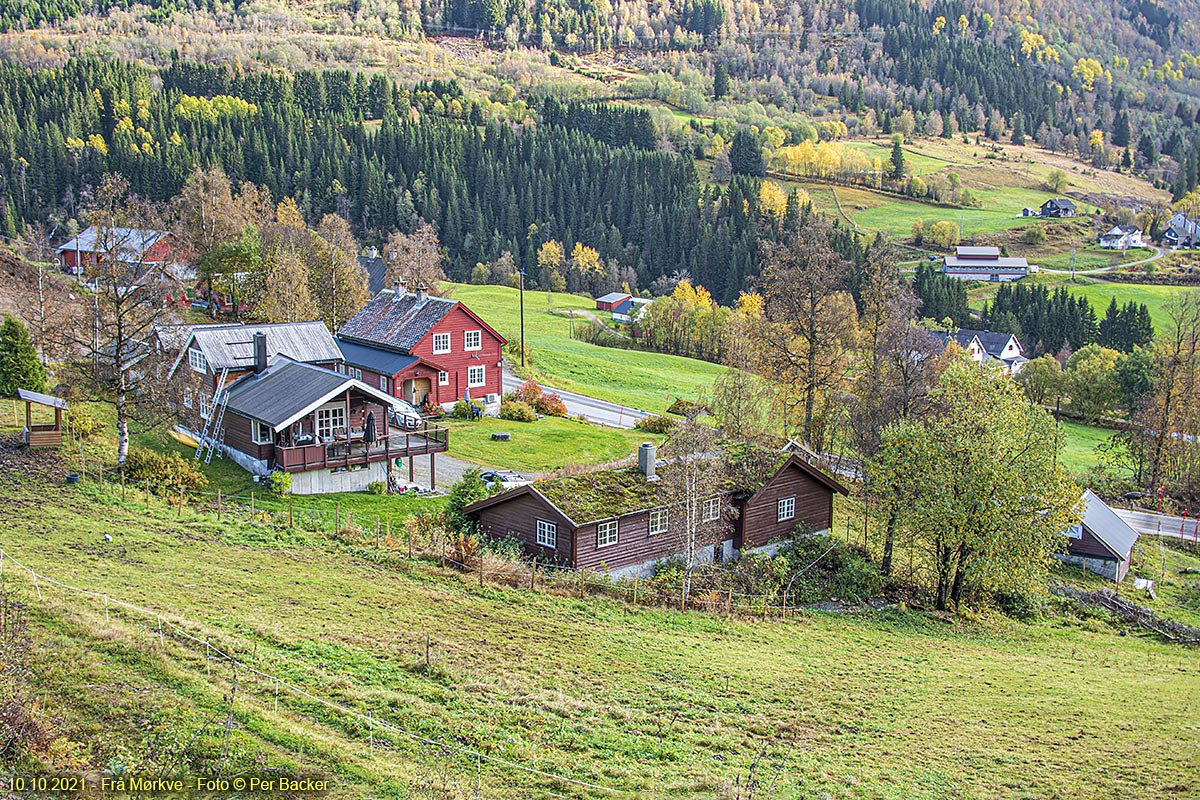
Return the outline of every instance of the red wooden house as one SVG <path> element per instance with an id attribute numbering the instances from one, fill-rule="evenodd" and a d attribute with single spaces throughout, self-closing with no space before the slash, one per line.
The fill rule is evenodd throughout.
<path id="1" fill-rule="evenodd" d="M 78 276 L 84 274 L 89 267 L 97 264 L 106 258 L 114 258 L 122 263 L 148 267 L 166 265 L 172 258 L 171 234 L 166 231 L 115 227 L 107 228 L 91 226 L 56 249 L 56 253 L 63 270 Z"/>
<path id="2" fill-rule="evenodd" d="M 430 404 L 447 405 L 465 397 L 497 403 L 502 390 L 502 348 L 507 340 L 458 300 L 430 296 L 422 288 L 411 294 L 400 283 L 393 288 L 383 290 L 339 330 L 337 340 L 347 370 L 353 377 L 416 406 Z"/>
<path id="3" fill-rule="evenodd" d="M 620 305 L 624 302 L 633 300 L 630 294 L 619 292 L 613 292 L 604 295 L 596 299 L 596 309 L 613 312 Z"/>

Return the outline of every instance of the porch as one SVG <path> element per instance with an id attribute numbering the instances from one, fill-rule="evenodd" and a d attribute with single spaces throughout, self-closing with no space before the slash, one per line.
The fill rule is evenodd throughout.
<path id="1" fill-rule="evenodd" d="M 292 445 L 275 445 L 275 467 L 290 473 L 325 469 L 352 468 L 376 462 L 394 463 L 395 458 L 408 459 L 422 455 L 432 455 L 448 450 L 449 429 L 424 423 L 412 431 L 389 427 L 383 436 L 368 442 L 364 429 L 344 431 L 328 440 L 306 434 L 298 435 Z"/>

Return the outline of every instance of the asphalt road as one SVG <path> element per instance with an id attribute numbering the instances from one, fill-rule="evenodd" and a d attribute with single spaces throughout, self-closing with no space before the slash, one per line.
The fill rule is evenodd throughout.
<path id="1" fill-rule="evenodd" d="M 1076 270 L 1074 275 L 1098 275 L 1113 271 L 1117 269 L 1143 265 L 1156 261 L 1164 255 L 1163 249 L 1157 246 L 1149 245 L 1154 252 L 1152 256 L 1138 260 L 1121 263 L 1112 266 L 1082 270 Z M 1056 274 L 1071 274 L 1071 270 L 1041 268 L 1041 272 Z"/>
<path id="2" fill-rule="evenodd" d="M 543 391 L 557 393 L 563 401 L 570 415 L 582 417 L 595 422 L 621 428 L 632 429 L 637 420 L 648 415 L 647 412 L 639 410 L 580 394 L 542 385 Z M 521 385 L 523 381 L 505 370 L 503 377 L 503 389 L 505 393 L 512 392 Z"/>
<path id="3" fill-rule="evenodd" d="M 1160 531 L 1164 537 L 1181 538 L 1190 541 L 1197 535 L 1197 522 L 1194 516 L 1185 521 L 1182 518 L 1158 514 L 1153 512 L 1119 509 L 1113 509 L 1119 516 L 1140 534 L 1147 535 L 1158 535 Z"/>

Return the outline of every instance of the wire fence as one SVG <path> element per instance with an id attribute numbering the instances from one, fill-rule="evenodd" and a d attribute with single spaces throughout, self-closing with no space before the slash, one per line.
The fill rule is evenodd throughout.
<path id="1" fill-rule="evenodd" d="M 257 690 L 267 692 L 267 701 L 278 713 L 281 694 L 301 699 L 366 727 L 368 746 L 371 753 L 389 744 L 388 735 L 433 748 L 440 752 L 459 756 L 463 770 L 474 764 L 480 792 L 482 788 L 482 764 L 487 764 L 548 780 L 559 785 L 588 791 L 591 796 L 615 797 L 632 796 L 628 791 L 556 773 L 460 744 L 447 736 L 433 737 L 414 731 L 386 716 L 349 707 L 345 704 L 305 689 L 296 682 L 250 663 L 245 656 L 233 653 L 228 645 L 219 644 L 202 634 L 195 634 L 184 628 L 203 629 L 203 624 L 166 612 L 149 609 L 102 592 L 73 585 L 36 571 L 19 560 L 8 550 L 0 547 L 0 580 L 15 569 L 29 578 L 39 601 L 47 602 L 43 591 L 52 588 L 95 601 L 102 606 L 106 623 L 110 623 L 118 611 L 128 612 L 155 623 L 147 632 L 151 641 L 157 640 L 163 654 L 168 656 L 167 642 L 195 648 L 195 656 L 203 648 L 205 673 L 210 674 L 212 661 L 224 662 L 232 668 L 235 678 L 250 676 L 260 680 Z M 193 666 L 181 659 L 175 662 L 184 667 Z M 344 688 L 351 690 L 357 688 L 343 680 Z M 249 684 L 239 682 L 239 686 L 244 692 Z M 304 715 L 298 706 L 291 711 Z M 562 796 L 547 791 L 550 796 Z M 7 573 L 3 567 L 11 565 Z"/>

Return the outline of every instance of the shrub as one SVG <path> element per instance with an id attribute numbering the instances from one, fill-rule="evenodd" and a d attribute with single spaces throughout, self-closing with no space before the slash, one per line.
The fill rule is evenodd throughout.
<path id="1" fill-rule="evenodd" d="M 535 421 L 537 417 L 534 408 L 527 403 L 522 402 L 518 400 L 502 401 L 499 415 L 501 419 L 514 421 L 529 422 Z"/>
<path id="2" fill-rule="evenodd" d="M 194 460 L 182 458 L 178 453 L 162 454 L 145 448 L 135 447 L 130 450 L 125 464 L 126 474 L 131 478 L 138 481 L 148 481 L 163 491 L 174 491 L 181 487 L 185 490 L 194 491 L 205 488 L 208 484 L 208 480 L 199 470 Z"/>
<path id="3" fill-rule="evenodd" d="M 451 531 L 471 534 L 475 532 L 476 524 L 463 513 L 463 509 L 472 503 L 489 495 L 488 488 L 481 478 L 480 468 L 473 468 L 464 472 L 460 480 L 453 485 L 449 492 L 445 513 L 448 526 Z"/>
<path id="4" fill-rule="evenodd" d="M 526 380 L 512 395 L 514 399 L 534 407 L 542 397 L 542 390 L 540 386 L 532 380 Z"/>
<path id="5" fill-rule="evenodd" d="M 706 410 L 703 405 L 681 398 L 676 398 L 667 409 L 667 413 L 676 414 L 682 416 L 688 416 L 696 412 Z"/>
<path id="6" fill-rule="evenodd" d="M 861 602 L 882 590 L 882 577 L 873 561 L 862 553 L 829 536 L 815 536 L 799 531 L 779 549 L 779 556 L 787 560 L 790 575 L 807 568 L 793 583 L 788 602 L 809 603 L 835 598 L 852 602 Z"/>
<path id="7" fill-rule="evenodd" d="M 70 408 L 67 414 L 67 418 L 72 431 L 85 439 L 89 439 L 102 428 L 102 424 L 88 409 L 81 407 Z"/>
<path id="8" fill-rule="evenodd" d="M 996 598 L 997 605 L 1004 614 L 1014 619 L 1024 622 L 1035 621 L 1041 617 L 1043 612 L 1043 602 L 1041 598 L 1027 591 L 1015 590 L 1014 591 L 997 593 Z"/>
<path id="9" fill-rule="evenodd" d="M 1044 229 L 1040 226 L 1035 225 L 1029 227 L 1021 234 L 1020 238 L 1022 242 L 1027 244 L 1036 245 L 1045 243 L 1047 239 L 1047 235 Z"/>
<path id="10" fill-rule="evenodd" d="M 269 490 L 275 495 L 279 497 L 285 496 L 291 492 L 293 478 L 292 474 L 281 470 L 275 470 L 266 479 L 265 483 Z"/>
<path id="11" fill-rule="evenodd" d="M 636 429 L 650 433 L 659 434 L 668 434 L 674 429 L 677 423 L 675 419 L 665 416 L 651 415 L 645 417 L 639 418 L 635 424 Z"/>
<path id="12" fill-rule="evenodd" d="M 546 393 L 539 398 L 536 404 L 537 411 L 548 416 L 563 417 L 567 416 L 567 409 L 565 404 L 557 393 Z"/>
<path id="13" fill-rule="evenodd" d="M 386 494 L 387 486 L 385 481 L 374 481 L 367 484 L 366 489 L 367 494 L 380 495 Z"/>
<path id="14" fill-rule="evenodd" d="M 519 334 L 514 334 L 510 332 L 505 334 L 508 341 L 503 347 L 503 355 L 509 362 L 515 365 L 520 365 L 522 362 L 522 357 L 521 344 Z M 527 343 L 524 347 L 524 364 L 528 366 L 532 365 L 534 361 L 531 348 Z"/>
<path id="15" fill-rule="evenodd" d="M 472 419 L 471 407 L 474 406 L 482 411 L 483 407 L 482 402 L 473 400 L 469 402 L 465 400 L 461 399 L 456 401 L 450 412 L 450 416 L 457 419 Z"/>

